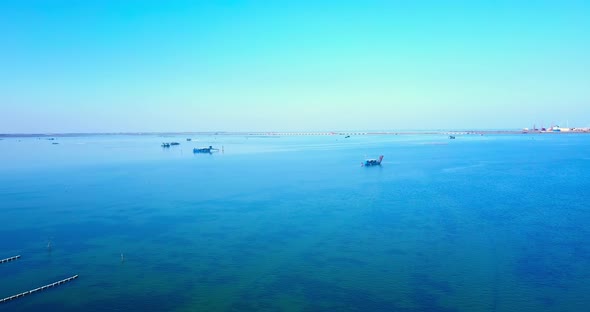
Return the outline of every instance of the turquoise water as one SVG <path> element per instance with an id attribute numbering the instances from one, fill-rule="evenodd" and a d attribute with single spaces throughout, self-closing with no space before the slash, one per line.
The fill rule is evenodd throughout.
<path id="1" fill-rule="evenodd" d="M 333 136 L 287 137 L 193 136 L 194 142 L 186 142 L 183 137 L 133 136 L 104 136 L 57 138 L 58 145 L 38 138 L 6 138 L 0 141 L 0 258 L 21 254 L 22 259 L 0 265 L 0 297 L 7 297 L 78 273 L 80 278 L 63 286 L 0 305 L 0 310 L 15 311 L 501 311 L 585 311 L 590 303 L 587 295 L 590 290 L 590 135 L 519 135 L 459 136 L 452 141 L 443 136 L 394 136 Z M 193 155 L 192 147 L 223 146 L 224 152 L 210 155 Z M 361 168 L 363 158 L 385 155 L 383 167 Z M 179 141 L 181 146 L 161 149 L 160 142 Z"/>

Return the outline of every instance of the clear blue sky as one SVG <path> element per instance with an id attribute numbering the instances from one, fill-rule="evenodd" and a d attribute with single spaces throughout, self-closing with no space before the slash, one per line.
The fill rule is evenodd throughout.
<path id="1" fill-rule="evenodd" d="M 580 126 L 590 126 L 590 1 L 223 1 L 54 1 L 0 0 L 0 133 L 150 131 L 410 129 L 453 128 L 517 128 L 554 122 Z"/>

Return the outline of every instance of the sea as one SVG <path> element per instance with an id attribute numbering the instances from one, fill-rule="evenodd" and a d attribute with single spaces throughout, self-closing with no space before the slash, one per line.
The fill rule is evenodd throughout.
<path id="1" fill-rule="evenodd" d="M 182 135 L 101 135 L 62 137 L 13 137 L 0 139 L 0 259 L 21 255 L 18 260 L 0 264 L 0 300 L 77 274 L 77 280 L 1 304 L 0 311 L 485 311 L 590 311 L 590 134 L 515 134 L 457 135 L 453 141 L 446 135 L 307 135 Z M 384 155 L 382 166 L 362 167 L 363 160 Z M 193 148 L 212 146 L 220 150 L 209 154 L 194 154 Z M 175 141 L 181 145 L 162 148 L 161 143 Z"/>

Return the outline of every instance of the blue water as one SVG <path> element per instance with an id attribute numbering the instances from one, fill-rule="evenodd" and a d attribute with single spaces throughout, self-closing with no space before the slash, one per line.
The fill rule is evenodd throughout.
<path id="1" fill-rule="evenodd" d="M 457 311 L 587 311 L 590 300 L 590 135 L 543 135 L 513 135 L 459 136 L 454 141 L 442 136 L 321 136 L 283 137 L 193 136 L 194 142 L 185 142 L 185 136 L 101 136 L 58 138 L 55 142 L 36 138 L 6 138 L 0 141 L 0 259 L 20 254 L 22 259 L 0 265 L 0 297 L 5 297 L 77 274 L 81 277 L 69 284 L 0 305 L 1 311 Z M 192 147 L 223 146 L 223 154 L 193 155 Z M 372 158 L 385 154 L 382 167 L 364 168 L 359 165 L 366 156 Z M 161 149 L 160 142 L 179 141 L 181 146 Z"/>

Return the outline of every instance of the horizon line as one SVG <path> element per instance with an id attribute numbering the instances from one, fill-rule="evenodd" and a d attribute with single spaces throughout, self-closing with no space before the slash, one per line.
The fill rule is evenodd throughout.
<path id="1" fill-rule="evenodd" d="M 116 135 L 212 135 L 386 135 L 409 134 L 445 134 L 450 133 L 461 134 L 483 134 L 487 133 L 491 134 L 495 133 L 499 134 L 522 133 L 560 133 L 550 131 L 543 132 L 539 129 L 535 130 L 521 129 L 402 129 L 398 130 L 356 130 L 304 131 L 133 131 L 111 132 L 56 132 L 34 133 L 0 133 L 0 137 L 42 137 L 55 136 L 59 137 L 72 136 Z M 586 128 L 578 128 L 582 131 L 565 131 L 561 133 L 589 133 L 590 129 Z"/>

